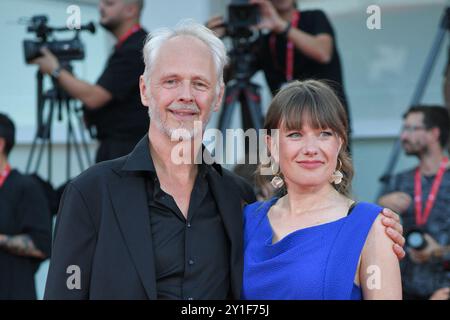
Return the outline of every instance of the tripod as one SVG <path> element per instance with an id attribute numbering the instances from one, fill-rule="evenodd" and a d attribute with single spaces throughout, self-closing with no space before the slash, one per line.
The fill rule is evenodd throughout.
<path id="1" fill-rule="evenodd" d="M 75 102 L 52 78 L 53 88 L 45 92 L 43 90 L 43 84 L 44 76 L 39 70 L 37 73 L 37 128 L 28 158 L 26 169 L 26 173 L 37 173 L 40 167 L 45 147 L 47 147 L 47 178 L 49 182 L 52 180 L 53 158 L 52 126 L 55 114 L 55 109 L 57 108 L 57 120 L 62 122 L 64 113 L 67 128 L 66 143 L 66 182 L 71 178 L 72 149 L 74 150 L 78 161 L 79 168 L 82 172 L 86 167 L 83 161 L 80 148 L 83 148 L 85 158 L 87 166 L 90 166 L 92 163 L 83 128 L 84 126 L 79 112 L 74 103 Z M 76 118 L 81 144 L 75 133 L 75 128 L 72 118 Z M 71 71 L 72 69 L 69 63 L 61 63 L 65 70 Z M 44 112 L 47 111 L 47 115 L 44 120 Z M 35 157 L 37 151 L 37 157 Z"/>
<path id="2" fill-rule="evenodd" d="M 250 79 L 254 73 L 251 69 L 253 54 L 250 52 L 248 43 L 241 44 L 239 41 L 231 55 L 234 61 L 234 78 L 227 83 L 225 90 L 225 96 L 222 111 L 219 117 L 219 128 L 222 133 L 225 146 L 226 129 L 230 128 L 232 116 L 237 103 L 240 103 L 242 118 L 242 128 L 245 131 L 251 128 L 256 130 L 258 136 L 260 130 L 263 126 L 263 116 L 261 106 L 260 86 L 250 81 Z M 249 141 L 245 141 L 245 155 L 249 149 Z"/>
<path id="3" fill-rule="evenodd" d="M 450 30 L 450 7 L 447 7 L 444 12 L 441 19 L 439 29 L 427 58 L 427 60 L 423 68 L 412 98 L 410 105 L 411 106 L 417 105 L 421 100 L 433 69 L 434 65 L 443 42 L 446 31 Z M 377 199 L 378 198 L 385 193 L 388 183 L 399 157 L 401 149 L 401 142 L 399 136 L 393 146 L 388 164 L 383 174 L 380 179 L 382 185 L 378 193 Z"/>

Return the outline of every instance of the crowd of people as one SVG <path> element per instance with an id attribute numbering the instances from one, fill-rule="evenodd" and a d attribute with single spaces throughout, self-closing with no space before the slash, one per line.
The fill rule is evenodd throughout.
<path id="1" fill-rule="evenodd" d="M 144 0 L 100 0 L 100 24 L 115 36 L 117 42 L 102 74 L 95 85 L 85 82 L 62 68 L 57 58 L 46 48 L 34 62 L 43 74 L 48 74 L 69 94 L 83 103 L 87 123 L 95 128 L 100 145 L 95 159 L 98 163 L 68 182 L 59 204 L 52 244 L 52 214 L 48 200 L 37 181 L 13 169 L 8 159 L 15 142 L 15 125 L 7 115 L 0 113 L 0 299 L 35 299 L 34 275 L 41 261 L 50 258 L 44 299 L 294 299 L 337 300 L 386 299 L 449 299 L 450 217 L 448 213 L 449 164 L 446 153 L 450 124 L 447 108 L 438 106 L 414 106 L 405 113 L 401 139 L 406 154 L 418 156 L 419 167 L 390 177 L 388 190 L 374 204 L 353 200 L 351 190 L 353 167 L 349 147 L 351 139 L 350 117 L 334 30 L 324 11 L 301 11 L 294 0 L 250 0 L 260 8 L 261 23 L 255 27 L 266 31 L 255 42 L 255 70 L 263 70 L 273 97 L 264 121 L 266 150 L 270 158 L 271 176 L 262 175 L 264 164 L 257 167 L 236 166 L 234 174 L 216 163 L 192 161 L 207 156 L 212 157 L 202 145 L 192 142 L 202 136 L 212 114 L 221 109 L 227 79 L 224 74 L 230 66 L 222 38 L 225 34 L 223 17 L 213 17 L 204 25 L 185 19 L 173 27 L 153 30 L 148 34 L 139 24 Z M 174 163 L 173 152 L 181 149 L 186 163 Z M 379 276 L 372 281 L 374 265 Z"/>

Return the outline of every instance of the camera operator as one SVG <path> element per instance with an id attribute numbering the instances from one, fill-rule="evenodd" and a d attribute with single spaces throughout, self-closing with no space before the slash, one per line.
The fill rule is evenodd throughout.
<path id="1" fill-rule="evenodd" d="M 404 122 L 401 137 L 402 146 L 407 155 L 413 155 L 419 158 L 419 167 L 402 172 L 391 177 L 386 193 L 378 200 L 379 204 L 389 208 L 401 214 L 406 232 L 408 251 L 407 257 L 401 264 L 404 295 L 405 299 L 448 299 L 448 292 L 447 288 L 450 284 L 450 272 L 447 265 L 450 258 L 450 175 L 448 158 L 443 154 L 448 141 L 450 121 L 446 108 L 438 106 L 413 106 L 404 116 Z"/>
<path id="2" fill-rule="evenodd" d="M 255 28 L 262 30 L 268 30 L 269 32 L 261 35 L 255 43 L 255 70 L 263 70 L 268 85 L 273 94 L 287 82 L 294 79 L 301 80 L 311 78 L 329 80 L 345 107 L 348 115 L 347 100 L 344 91 L 340 59 L 337 49 L 336 40 L 332 26 L 325 14 L 321 10 L 298 11 L 295 0 L 250 0 L 249 3 L 258 5 L 260 10 L 260 22 Z M 207 26 L 214 31 L 221 38 L 226 35 L 226 29 L 223 18 L 219 16 L 214 16 L 207 22 Z"/>
<path id="3" fill-rule="evenodd" d="M 34 276 L 40 263 L 50 255 L 51 239 L 51 216 L 46 197 L 40 186 L 32 177 L 23 175 L 16 170 L 12 169 L 8 161 L 8 156 L 14 145 L 15 139 L 15 128 L 13 122 L 4 114 L 0 114 L 0 300 L 21 299 L 36 299 Z"/>
<path id="4" fill-rule="evenodd" d="M 114 50 L 102 74 L 95 85 L 76 78 L 68 71 L 63 69 L 55 55 L 45 48 L 41 50 L 43 56 L 36 59 L 32 62 L 38 64 L 41 72 L 50 75 L 57 80 L 58 84 L 73 97 L 80 100 L 84 105 L 86 123 L 95 127 L 100 144 L 96 157 L 96 162 L 112 159 L 128 154 L 147 131 L 148 121 L 146 110 L 142 105 L 139 98 L 139 77 L 144 69 L 142 54 L 142 46 L 147 33 L 139 24 L 140 16 L 143 6 L 143 0 L 100 0 L 99 9 L 101 18 L 100 23 L 105 29 L 112 33 L 117 40 Z"/>

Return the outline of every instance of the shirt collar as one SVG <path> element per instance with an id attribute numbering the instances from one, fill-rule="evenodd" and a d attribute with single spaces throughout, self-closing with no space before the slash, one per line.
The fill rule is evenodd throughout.
<path id="1" fill-rule="evenodd" d="M 154 164 L 150 151 L 150 143 L 149 138 L 147 134 L 139 141 L 133 150 L 129 155 L 122 169 L 124 171 L 136 171 L 151 172 L 156 174 L 156 170 Z M 211 167 L 216 170 L 220 174 L 222 174 L 222 167 L 218 164 L 214 162 L 210 165 L 203 162 L 199 167 L 199 174 L 206 175 Z M 202 151 L 210 160 L 211 155 L 204 145 L 202 145 Z"/>
<path id="2" fill-rule="evenodd" d="M 152 160 L 149 147 L 149 139 L 147 134 L 138 142 L 133 150 L 129 155 L 122 169 L 122 170 L 127 171 L 139 171 L 156 172 L 153 160 Z"/>

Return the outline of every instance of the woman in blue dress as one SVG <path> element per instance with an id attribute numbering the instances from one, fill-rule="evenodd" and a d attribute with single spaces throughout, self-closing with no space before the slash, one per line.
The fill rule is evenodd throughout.
<path id="1" fill-rule="evenodd" d="M 249 205 L 244 209 L 245 223 L 244 248 L 244 271 L 242 297 L 247 299 L 401 299 L 401 280 L 398 260 L 392 249 L 393 242 L 387 235 L 381 221 L 381 207 L 373 204 L 353 201 L 350 197 L 350 189 L 353 172 L 351 161 L 347 151 L 347 121 L 343 107 L 332 89 L 323 82 L 312 80 L 291 82 L 275 96 L 267 113 L 265 127 L 268 131 L 266 142 L 271 158 L 271 170 L 275 176 L 272 182 L 277 188 L 283 188 L 282 196 Z"/>

